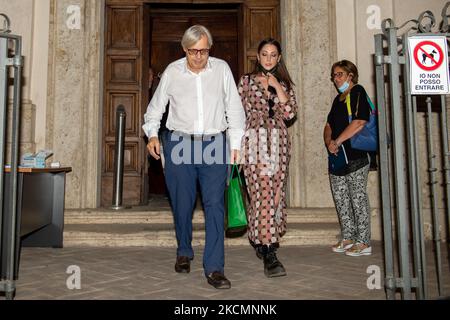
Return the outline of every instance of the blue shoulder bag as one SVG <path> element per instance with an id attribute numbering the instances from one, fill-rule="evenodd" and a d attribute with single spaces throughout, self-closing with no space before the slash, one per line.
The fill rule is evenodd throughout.
<path id="1" fill-rule="evenodd" d="M 377 111 L 375 107 L 369 97 L 367 95 L 367 99 L 371 108 L 370 116 L 369 121 L 365 125 L 362 130 L 353 136 L 350 140 L 352 148 L 365 151 L 377 151 L 378 147 L 378 139 L 377 116 Z M 350 100 L 350 94 L 348 94 L 346 98 L 346 102 L 348 113 L 349 123 L 353 122 L 352 121 L 352 116 Z M 359 96 L 358 98 L 357 106 L 359 106 Z"/>

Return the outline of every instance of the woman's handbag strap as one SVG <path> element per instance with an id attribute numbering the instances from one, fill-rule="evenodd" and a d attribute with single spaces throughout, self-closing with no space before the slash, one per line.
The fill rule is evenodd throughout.
<path id="1" fill-rule="evenodd" d="M 240 186 L 241 185 L 242 185 L 241 177 L 240 177 L 238 165 L 237 164 L 233 164 L 232 167 L 232 169 L 230 175 L 230 180 L 232 179 L 234 172 L 235 168 L 237 170 L 238 174 L 237 174 Z"/>

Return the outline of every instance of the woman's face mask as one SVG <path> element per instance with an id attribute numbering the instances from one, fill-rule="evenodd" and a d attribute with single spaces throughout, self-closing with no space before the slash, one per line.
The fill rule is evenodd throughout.
<path id="1" fill-rule="evenodd" d="M 344 93 L 349 87 L 350 85 L 348 81 L 345 81 L 338 89 L 340 93 Z"/>
<path id="2" fill-rule="evenodd" d="M 259 68 L 261 72 L 265 74 L 269 73 L 274 74 L 276 71 L 278 67 L 278 64 L 277 64 L 269 70 L 268 70 L 263 66 L 259 63 Z"/>

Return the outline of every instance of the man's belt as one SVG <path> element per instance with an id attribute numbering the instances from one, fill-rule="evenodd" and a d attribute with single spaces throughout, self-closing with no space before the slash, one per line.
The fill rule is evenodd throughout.
<path id="1" fill-rule="evenodd" d="M 192 140 L 193 141 L 209 141 L 213 140 L 219 136 L 220 135 L 225 135 L 226 131 L 218 132 L 220 133 L 210 134 L 190 134 L 175 130 L 170 130 L 168 131 L 172 134 L 173 133 L 179 136 L 181 136 Z"/>

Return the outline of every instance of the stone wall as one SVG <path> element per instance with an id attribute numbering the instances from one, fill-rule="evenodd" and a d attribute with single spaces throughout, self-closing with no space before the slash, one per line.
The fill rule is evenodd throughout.
<path id="1" fill-rule="evenodd" d="M 23 83 L 21 101 L 21 111 L 20 150 L 21 154 L 35 151 L 35 113 L 36 107 L 30 93 L 32 73 L 33 39 L 33 14 L 34 0 L 13 1 L 4 0 L 0 0 L 0 12 L 8 16 L 11 23 L 10 29 L 12 34 L 20 35 L 22 38 L 22 54 L 24 57 L 24 65 L 22 73 L 22 81 Z M 9 163 L 10 153 L 11 133 L 12 99 L 13 95 L 12 86 L 9 86 L 9 100 L 8 139 L 8 144 L 5 162 Z"/>
<path id="2" fill-rule="evenodd" d="M 328 0 L 309 1 L 303 0 L 299 1 L 281 1 L 282 41 L 284 47 L 286 64 L 296 85 L 296 91 L 299 108 L 298 119 L 290 130 L 293 146 L 289 182 L 289 207 L 332 207 L 333 203 L 331 197 L 327 169 L 327 160 L 322 134 L 325 121 L 334 93 L 333 88 L 328 76 L 330 66 L 333 62 L 336 50 L 334 29 L 333 2 Z"/>
<path id="3" fill-rule="evenodd" d="M 46 116 L 46 135 L 47 147 L 54 149 L 54 158 L 66 166 L 71 166 L 74 170 L 67 176 L 66 191 L 66 208 L 93 208 L 99 205 L 100 162 L 99 155 L 101 145 L 100 141 L 102 108 L 100 98 L 102 90 L 102 65 L 103 5 L 103 1 L 75 0 L 52 0 L 50 10 L 50 62 L 49 77 L 48 104 Z"/>

